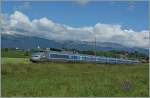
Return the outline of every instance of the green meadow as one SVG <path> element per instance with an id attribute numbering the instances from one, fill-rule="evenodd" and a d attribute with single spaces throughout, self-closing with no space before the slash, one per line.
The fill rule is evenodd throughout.
<path id="1" fill-rule="evenodd" d="M 84 97 L 93 96 L 104 96 L 102 97 L 109 96 L 114 96 L 112 97 L 121 96 L 149 96 L 149 90 L 148 92 L 149 82 L 149 68 L 148 64 L 129 65 L 121 64 L 116 64 L 118 65 L 112 64 L 104 64 L 82 63 L 64 63 L 56 62 L 36 63 L 32 63 L 26 58 L 8 58 L 4 57 L 1 59 L 2 67 L 1 65 L 2 81 L 2 88 L 1 90 L 2 96 L 26 96 L 24 97 L 31 96 L 40 96 L 44 97 L 55 96 L 80 96 Z"/>

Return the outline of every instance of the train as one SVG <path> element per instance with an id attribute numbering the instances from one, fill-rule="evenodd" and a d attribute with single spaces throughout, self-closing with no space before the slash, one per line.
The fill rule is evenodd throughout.
<path id="1" fill-rule="evenodd" d="M 89 62 L 100 63 L 104 63 L 119 64 L 137 64 L 141 62 L 138 60 L 133 60 L 121 58 L 115 58 L 102 56 L 98 56 L 83 54 L 74 53 L 70 52 L 62 51 L 63 52 L 51 51 L 42 52 L 44 51 L 40 52 L 37 52 L 32 54 L 30 58 L 30 61 L 35 62 L 53 61 L 61 61 L 76 62 Z"/>

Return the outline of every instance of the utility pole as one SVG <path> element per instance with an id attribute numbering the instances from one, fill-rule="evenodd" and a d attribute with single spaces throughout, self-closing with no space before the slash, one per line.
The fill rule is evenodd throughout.
<path id="1" fill-rule="evenodd" d="M 38 39 L 37 39 L 36 43 L 37 41 L 37 50 L 40 51 L 40 47 Z"/>
<path id="2" fill-rule="evenodd" d="M 96 60 L 96 36 L 94 39 L 94 51 L 95 49 L 94 53 L 95 57 L 95 62 Z"/>
<path id="3" fill-rule="evenodd" d="M 94 41 L 95 47 L 95 57 L 96 55 L 96 36 L 95 39 L 95 43 Z"/>

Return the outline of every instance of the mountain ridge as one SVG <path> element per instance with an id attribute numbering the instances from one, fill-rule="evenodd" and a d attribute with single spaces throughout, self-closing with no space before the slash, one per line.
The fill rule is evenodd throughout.
<path id="1" fill-rule="evenodd" d="M 1 34 L 1 48 L 16 48 L 16 47 L 25 49 L 27 48 L 31 49 L 33 48 L 37 48 L 38 44 L 41 48 L 70 48 L 80 50 L 91 50 L 95 49 L 94 47 L 94 43 L 85 41 L 79 41 L 63 40 L 50 40 L 38 37 L 29 36 L 19 35 L 15 35 Z M 148 49 L 136 47 L 127 47 L 119 44 L 108 42 L 97 42 L 96 45 L 96 50 L 108 51 L 112 50 L 121 51 L 126 51 L 130 52 L 137 51 L 141 53 L 147 54 L 148 56 Z"/>

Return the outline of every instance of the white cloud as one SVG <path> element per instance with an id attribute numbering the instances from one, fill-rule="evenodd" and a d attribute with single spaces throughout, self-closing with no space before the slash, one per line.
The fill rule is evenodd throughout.
<path id="1" fill-rule="evenodd" d="M 8 16 L 1 15 L 0 20 L 1 18 L 2 32 L 2 33 L 13 34 L 19 34 L 31 36 L 35 36 L 48 39 L 63 40 L 72 40 L 89 41 L 93 41 L 95 36 L 98 42 L 111 42 L 120 44 L 131 47 L 141 47 L 148 48 L 149 40 L 149 32 L 146 30 L 140 31 L 142 32 L 137 32 L 131 29 L 129 30 L 123 30 L 121 26 L 122 25 L 118 25 L 106 24 L 98 23 L 93 26 L 87 27 L 82 27 L 78 28 L 72 27 L 68 25 L 56 23 L 53 21 L 45 17 L 38 19 L 30 20 L 27 16 L 22 13 L 18 11 L 15 11 L 12 15 Z"/>

